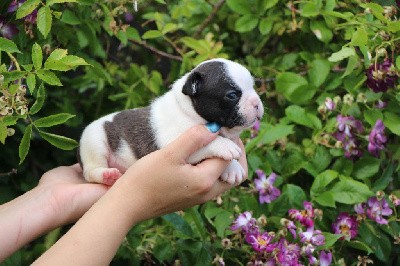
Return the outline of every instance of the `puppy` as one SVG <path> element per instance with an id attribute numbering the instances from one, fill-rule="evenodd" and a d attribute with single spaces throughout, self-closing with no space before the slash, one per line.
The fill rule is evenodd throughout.
<path id="1" fill-rule="evenodd" d="M 121 111 L 107 115 L 89 124 L 82 133 L 78 155 L 83 171 L 84 176 L 87 181 L 112 185 L 135 161 L 148 154 L 167 145 L 185 131 L 195 125 L 215 122 L 222 126 L 220 133 L 215 140 L 195 153 L 189 158 L 188 163 L 195 164 L 207 158 L 218 157 L 232 161 L 222 175 L 221 179 L 231 184 L 238 184 L 242 182 L 245 176 L 245 172 L 237 160 L 241 154 L 241 149 L 232 140 L 237 139 L 244 128 L 250 127 L 262 117 L 264 108 L 260 99 L 253 87 L 254 81 L 249 71 L 239 64 L 225 59 L 212 59 L 202 63 L 179 79 L 173 84 L 171 90 L 155 100 L 147 107 Z"/>

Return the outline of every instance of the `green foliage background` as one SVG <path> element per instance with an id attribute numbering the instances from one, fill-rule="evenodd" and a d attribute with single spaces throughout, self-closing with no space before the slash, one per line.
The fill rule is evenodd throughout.
<path id="1" fill-rule="evenodd" d="M 266 215 L 271 228 L 279 228 L 279 220 L 292 208 L 302 208 L 302 202 L 307 199 L 324 211 L 324 219 L 317 225 L 325 232 L 330 232 L 330 225 L 340 211 L 351 211 L 354 204 L 361 203 L 380 190 L 400 196 L 398 162 L 400 153 L 398 137 L 400 133 L 399 86 L 386 93 L 374 93 L 367 88 L 365 71 L 371 65 L 387 57 L 393 60 L 397 72 L 400 67 L 399 49 L 400 25 L 396 1 L 318 0 L 293 1 L 273 0 L 227 0 L 137 1 L 137 12 L 133 1 L 117 0 L 98 1 L 88 0 L 29 0 L 14 13 L 5 13 L 10 1 L 0 1 L 0 12 L 11 23 L 17 25 L 20 31 L 12 40 L 0 39 L 1 62 L 0 73 L 5 77 L 0 89 L 14 96 L 20 84 L 27 85 L 26 101 L 28 113 L 0 117 L 0 202 L 6 202 L 36 185 L 42 173 L 56 166 L 76 163 L 74 147 L 85 125 L 103 115 L 118 110 L 143 106 L 166 91 L 171 83 L 203 60 L 223 56 L 246 65 L 256 78 L 256 87 L 267 109 L 257 137 L 250 139 L 250 131 L 243 134 L 248 156 L 250 181 L 224 195 L 221 202 L 211 202 L 186 211 L 184 215 L 172 214 L 140 224 L 131 230 L 112 264 L 141 263 L 171 264 L 177 259 L 185 265 L 208 265 L 218 253 L 227 263 L 245 265 L 252 252 L 237 241 L 230 250 L 222 248 L 221 239 L 234 236 L 228 228 L 236 215 L 250 209 L 254 216 Z M 317 110 L 327 98 L 351 94 L 355 99 L 361 94 L 365 100 L 343 104 L 339 112 L 360 119 L 369 133 L 378 118 L 385 123 L 390 141 L 385 152 L 378 158 L 368 155 L 366 138 L 362 144 L 365 153 L 357 162 L 346 159 L 341 150 L 325 139 L 336 128 L 336 114 L 321 113 Z M 356 240 L 339 242 L 333 237 L 326 248 L 334 251 L 335 263 L 357 261 L 357 255 L 369 255 L 377 265 L 393 265 L 398 262 L 399 246 L 393 243 L 400 232 L 400 227 L 395 216 L 386 227 L 365 221 Z M 276 172 L 280 177 L 276 184 L 283 192 L 274 203 L 259 205 L 251 181 L 254 171 L 260 168 L 267 173 Z M 27 264 L 38 256 L 64 233 L 65 228 L 55 230 L 17 253 L 5 264 Z M 36 24 L 25 24 L 23 18 L 36 9 L 39 15 Z M 378 100 L 389 102 L 384 111 L 373 107 Z M 20 69 L 7 70 L 13 60 L 19 64 Z M 15 129 L 15 134 L 7 136 L 7 128 Z M 126 12 L 133 16 L 130 20 L 125 19 Z"/>

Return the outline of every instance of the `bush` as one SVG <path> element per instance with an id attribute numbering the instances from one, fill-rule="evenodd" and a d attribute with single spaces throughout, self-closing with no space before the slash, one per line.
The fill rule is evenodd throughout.
<path id="1" fill-rule="evenodd" d="M 266 106 L 266 114 L 259 126 L 243 134 L 249 165 L 249 180 L 215 200 L 183 212 L 170 214 L 135 226 L 129 233 L 115 258 L 114 263 L 147 264 L 181 264 L 186 265 L 275 263 L 285 265 L 296 262 L 300 264 L 331 263 L 336 265 L 357 264 L 394 265 L 398 263 L 400 234 L 398 210 L 400 192 L 399 172 L 400 98 L 398 81 L 400 68 L 400 23 L 397 19 L 400 2 L 392 0 L 371 1 L 333 0 L 282 1 L 278 0 L 223 0 L 141 1 L 47 0 L 5 1 L 0 2 L 0 124 L 1 160 L 0 201 L 4 202 L 35 186 L 42 173 L 58 165 L 74 163 L 77 140 L 84 126 L 95 118 L 113 111 L 147 105 L 151 99 L 165 92 L 173 81 L 203 60 L 218 57 L 230 58 L 247 66 L 256 78 L 256 86 Z M 6 263 L 29 263 L 55 242 L 64 231 L 58 229 L 15 254 Z"/>

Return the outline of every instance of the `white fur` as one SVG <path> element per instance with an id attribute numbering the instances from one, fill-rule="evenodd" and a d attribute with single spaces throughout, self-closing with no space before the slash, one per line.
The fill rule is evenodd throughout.
<path id="1" fill-rule="evenodd" d="M 162 96 L 158 98 L 151 104 L 150 115 L 150 121 L 157 146 L 161 148 L 167 145 L 188 129 L 195 125 L 202 124 L 206 124 L 207 121 L 198 115 L 194 109 L 190 98 L 182 93 L 182 88 L 190 74 L 189 72 L 173 84 L 172 89 Z M 84 175 L 87 180 L 93 182 L 104 183 L 105 169 L 112 169 L 111 174 L 117 169 L 122 173 L 137 160 L 129 147 L 128 143 L 124 143 L 114 155 L 108 147 L 105 131 L 103 126 L 105 121 L 111 121 L 116 113 L 105 116 L 95 121 L 86 128 L 83 133 L 80 144 L 80 152 L 81 158 L 84 168 Z M 245 172 L 241 166 L 237 161 L 241 154 L 241 149 L 232 140 L 237 139 L 244 127 L 236 127 L 231 129 L 227 128 L 222 128 L 219 135 L 214 141 L 191 156 L 188 161 L 190 163 L 197 163 L 207 158 L 218 157 L 232 161 L 227 168 L 221 177 L 222 180 L 232 184 L 238 184 L 242 182 L 245 176 Z M 245 127 L 251 126 L 255 121 L 263 115 L 263 110 L 261 102 L 257 94 L 253 89 L 254 81 L 248 70 L 241 65 L 225 59 L 213 59 L 212 61 L 219 61 L 224 63 L 225 70 L 230 78 L 242 91 L 242 96 L 239 103 L 239 112 L 245 117 L 247 122 Z"/>

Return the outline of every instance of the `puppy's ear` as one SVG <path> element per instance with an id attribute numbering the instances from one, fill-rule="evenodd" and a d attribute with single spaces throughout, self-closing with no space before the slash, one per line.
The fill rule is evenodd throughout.
<path id="1" fill-rule="evenodd" d="M 192 73 L 188 76 L 188 77 L 185 84 L 183 86 L 182 90 L 183 94 L 190 96 L 194 96 L 201 88 L 203 79 L 202 74 L 196 71 Z"/>

